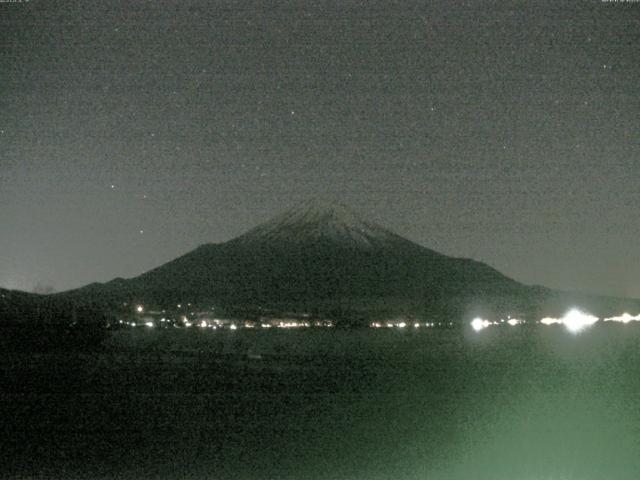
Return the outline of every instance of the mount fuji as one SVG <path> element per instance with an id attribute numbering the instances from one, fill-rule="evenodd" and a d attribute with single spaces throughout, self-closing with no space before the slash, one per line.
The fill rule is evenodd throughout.
<path id="1" fill-rule="evenodd" d="M 469 259 L 449 257 L 408 240 L 375 223 L 367 221 L 342 204 L 314 200 L 305 202 L 227 242 L 203 245 L 176 259 L 131 279 L 119 279 L 45 297 L 68 305 L 81 306 L 95 310 L 113 312 L 125 305 L 140 303 L 168 309 L 182 303 L 211 307 L 230 315 L 259 316 L 264 314 L 279 315 L 287 313 L 331 317 L 353 323 L 376 318 L 404 315 L 420 318 L 461 320 L 472 315 L 517 315 L 533 317 L 560 313 L 578 302 L 597 313 L 609 314 L 612 305 L 639 306 L 637 301 L 559 292 L 542 287 L 525 285 L 507 277 L 486 264 Z"/>

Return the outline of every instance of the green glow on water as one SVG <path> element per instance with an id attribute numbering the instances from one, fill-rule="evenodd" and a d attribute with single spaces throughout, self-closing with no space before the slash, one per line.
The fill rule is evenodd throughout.
<path id="1" fill-rule="evenodd" d="M 17 393 L 5 395 L 2 405 L 6 429 L 22 436 L 6 450 L 7 471 L 33 477 L 47 471 L 55 478 L 115 478 L 173 478 L 302 479 L 557 480 L 637 480 L 640 467 L 640 329 L 621 324 L 602 324 L 576 335 L 557 327 L 485 329 L 481 332 L 428 329 L 369 329 L 365 331 L 307 330 L 170 331 L 142 328 L 117 332 L 100 353 L 74 358 L 62 356 L 2 360 L 4 376 L 20 361 L 23 377 L 6 379 Z"/>

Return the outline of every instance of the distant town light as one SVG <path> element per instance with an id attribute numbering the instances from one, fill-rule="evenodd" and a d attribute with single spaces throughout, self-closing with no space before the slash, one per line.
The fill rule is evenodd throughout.
<path id="1" fill-rule="evenodd" d="M 231 330 L 236 330 L 237 328 L 238 327 L 234 324 L 231 324 L 230 327 Z"/>
<path id="2" fill-rule="evenodd" d="M 544 325 L 561 324 L 563 323 L 562 319 L 550 317 L 544 317 L 544 318 L 540 320 L 540 323 L 544 324 Z"/>
<path id="3" fill-rule="evenodd" d="M 153 327 L 156 325 L 153 322 L 149 321 L 150 322 L 146 322 L 145 325 L 148 327 Z"/>
<path id="4" fill-rule="evenodd" d="M 592 325 L 597 322 L 599 318 L 582 312 L 576 309 L 572 309 L 562 318 L 562 322 L 569 331 L 573 333 L 577 333 L 582 330 Z"/>
<path id="5" fill-rule="evenodd" d="M 605 317 L 604 321 L 610 321 L 624 323 L 624 324 L 628 323 L 632 321 L 640 321 L 640 314 L 635 316 L 630 315 L 630 314 L 625 312 L 621 316 L 617 316 L 606 318 Z"/>
<path id="6" fill-rule="evenodd" d="M 136 306 L 136 311 L 139 313 L 143 313 L 144 309 L 145 308 L 141 305 L 137 305 L 139 306 Z"/>
<path id="7" fill-rule="evenodd" d="M 475 317 L 471 322 L 471 326 L 476 332 L 481 330 L 491 325 L 491 321 L 483 319 L 478 317 Z"/>

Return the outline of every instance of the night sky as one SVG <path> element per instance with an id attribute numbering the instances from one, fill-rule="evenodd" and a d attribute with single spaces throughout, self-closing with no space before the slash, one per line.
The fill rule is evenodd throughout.
<path id="1" fill-rule="evenodd" d="M 225 241 L 309 197 L 331 198 L 410 239 L 446 254 L 480 259 L 519 281 L 572 290 L 640 297 L 640 2 L 560 1 L 325 2 L 299 1 L 264 2 L 110 1 L 0 0 L 0 287 L 28 290 L 62 290 L 94 282 L 138 275 L 204 243 Z"/>

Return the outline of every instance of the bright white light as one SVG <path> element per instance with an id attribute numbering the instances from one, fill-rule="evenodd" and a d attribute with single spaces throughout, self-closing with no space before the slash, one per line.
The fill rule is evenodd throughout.
<path id="1" fill-rule="evenodd" d="M 153 322 L 149 321 L 150 322 L 146 322 L 145 325 L 148 327 L 153 327 L 155 326 Z"/>
<path id="2" fill-rule="evenodd" d="M 406 323 L 405 322 L 401 322 L 397 324 L 397 327 L 402 328 L 406 327 Z"/>
<path id="3" fill-rule="evenodd" d="M 561 324 L 563 323 L 562 319 L 550 317 L 545 317 L 540 320 L 540 323 L 544 324 L 544 325 Z"/>
<path id="4" fill-rule="evenodd" d="M 202 328 L 206 328 L 207 326 L 207 322 L 204 320 L 202 320 L 199 325 Z"/>
<path id="5" fill-rule="evenodd" d="M 630 315 L 630 314 L 625 312 L 620 316 L 616 316 L 608 318 L 605 318 L 604 321 L 611 321 L 624 323 L 628 323 L 632 321 L 640 321 L 640 314 L 635 316 Z"/>
<path id="6" fill-rule="evenodd" d="M 287 328 L 296 327 L 297 325 L 295 322 L 281 321 L 276 325 L 273 326 L 277 326 L 279 328 Z"/>
<path id="7" fill-rule="evenodd" d="M 237 328 L 238 327 L 234 324 L 231 324 L 230 327 L 231 330 L 236 330 Z"/>
<path id="8" fill-rule="evenodd" d="M 414 326 L 414 328 L 419 328 L 420 326 L 420 324 L 419 323 L 415 323 Z"/>
<path id="9" fill-rule="evenodd" d="M 570 332 L 576 333 L 582 330 L 587 327 L 591 326 L 599 320 L 597 317 L 586 314 L 576 309 L 573 309 L 566 314 L 562 319 L 562 322 Z"/>
<path id="10" fill-rule="evenodd" d="M 192 325 L 192 323 L 188 321 L 187 321 L 184 323 L 185 327 L 191 327 Z"/>
<path id="11" fill-rule="evenodd" d="M 136 310 L 138 313 L 142 313 L 144 311 L 144 307 L 142 305 L 138 305 L 136 308 Z"/>
<path id="12" fill-rule="evenodd" d="M 507 322 L 510 326 L 515 326 L 523 323 L 523 321 L 519 319 L 514 318 L 510 318 Z"/>
<path id="13" fill-rule="evenodd" d="M 487 320 L 482 319 L 478 317 L 474 319 L 473 319 L 471 323 L 472 328 L 476 331 L 479 331 L 491 325 L 491 322 Z"/>

